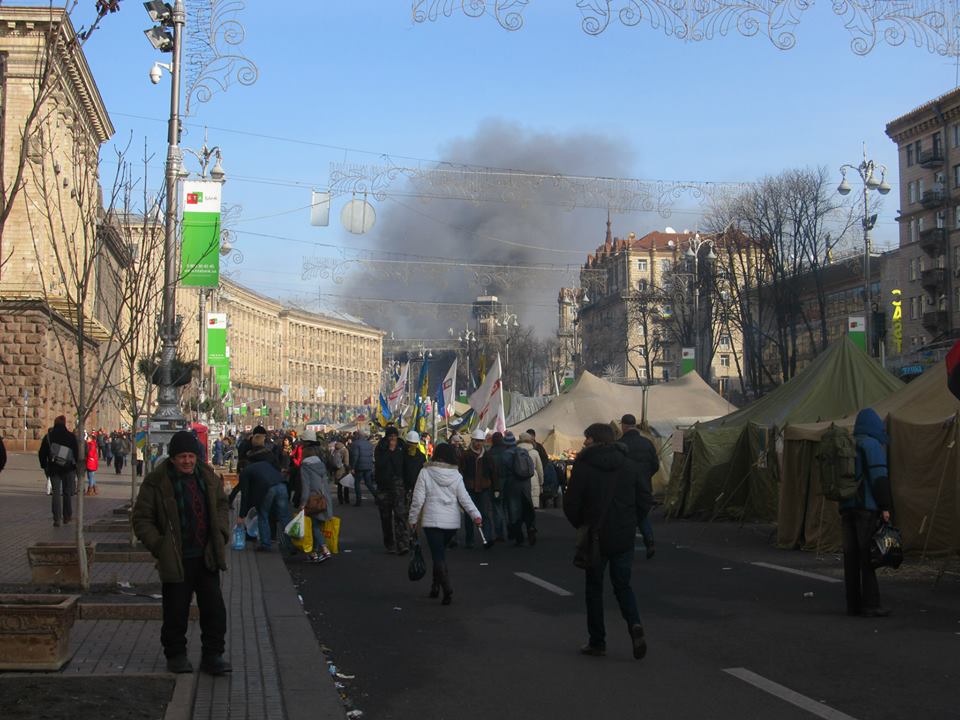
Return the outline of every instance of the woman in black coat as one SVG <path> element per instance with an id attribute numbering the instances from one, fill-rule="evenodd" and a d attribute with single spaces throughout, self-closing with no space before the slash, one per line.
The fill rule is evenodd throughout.
<path id="1" fill-rule="evenodd" d="M 635 659 L 641 659 L 646 654 L 646 643 L 635 596 L 630 584 L 636 531 L 643 517 L 642 499 L 644 491 L 635 468 L 627 456 L 625 447 L 615 442 L 613 431 L 609 425 L 598 423 L 585 429 L 584 448 L 576 458 L 567 492 L 564 496 L 564 513 L 574 527 L 583 530 L 578 536 L 586 540 L 592 535 L 599 544 L 599 557 L 585 568 L 587 619 L 589 642 L 580 649 L 583 654 L 601 656 L 607 654 L 603 611 L 603 579 L 606 568 L 610 566 L 610 578 L 623 618 L 627 622 Z"/>

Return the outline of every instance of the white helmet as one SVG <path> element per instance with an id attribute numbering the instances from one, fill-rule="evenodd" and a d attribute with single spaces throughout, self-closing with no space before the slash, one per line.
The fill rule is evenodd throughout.
<path id="1" fill-rule="evenodd" d="M 475 440 L 486 441 L 486 432 L 483 430 L 478 428 L 473 431 L 471 435 L 471 440 Z"/>
<path id="2" fill-rule="evenodd" d="M 410 430 L 404 437 L 405 442 L 410 443 L 416 444 L 420 442 L 420 437 L 418 433 L 414 430 Z"/>
<path id="3" fill-rule="evenodd" d="M 317 442 L 317 434 L 315 429 L 310 428 L 305 430 L 301 436 L 301 439 L 306 442 Z"/>

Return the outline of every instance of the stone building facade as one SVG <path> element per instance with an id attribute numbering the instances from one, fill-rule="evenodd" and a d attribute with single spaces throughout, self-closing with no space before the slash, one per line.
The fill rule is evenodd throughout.
<path id="1" fill-rule="evenodd" d="M 899 247 L 890 259 L 888 281 L 884 283 L 883 308 L 890 317 L 894 289 L 902 305 L 902 341 L 899 347 L 889 338 L 885 349 L 895 371 L 924 362 L 935 361 L 960 333 L 960 89 L 955 89 L 889 122 L 885 133 L 897 144 L 899 160 L 900 215 Z"/>
<path id="2" fill-rule="evenodd" d="M 207 304 L 209 312 L 226 313 L 228 325 L 227 337 L 231 366 L 231 397 L 228 404 L 231 408 L 247 405 L 248 415 L 233 419 L 240 424 L 263 421 L 262 417 L 251 416 L 253 409 L 268 408 L 268 425 L 281 426 L 284 420 L 294 425 L 316 417 L 339 421 L 375 402 L 380 386 L 384 333 L 353 317 L 325 315 L 288 307 L 227 279 L 221 279 L 221 284 Z M 180 348 L 183 357 L 196 357 L 198 353 L 199 297 L 196 288 L 180 288 L 177 295 L 178 313 L 185 319 Z"/>
<path id="3" fill-rule="evenodd" d="M 98 306 L 98 291 L 105 289 L 98 274 L 104 264 L 125 262 L 116 245 L 105 241 L 98 225 L 100 195 L 97 174 L 100 147 L 113 133 L 113 128 L 68 16 L 61 9 L 0 7 L 0 101 L 3 105 L 2 147 L 5 188 L 14 187 L 19 173 L 23 183 L 0 235 L 0 411 L 0 431 L 5 437 L 23 438 L 30 449 L 35 447 L 56 414 L 74 415 L 72 396 L 77 392 L 77 348 L 82 346 L 87 357 L 95 357 L 109 332 L 101 321 L 103 306 Z M 66 258 L 70 250 L 82 252 L 96 248 L 100 256 L 80 294 L 76 270 Z M 113 426 L 119 420 L 111 403 L 94 406 L 86 427 Z M 27 128 L 28 119 L 36 106 L 39 119 Z"/>

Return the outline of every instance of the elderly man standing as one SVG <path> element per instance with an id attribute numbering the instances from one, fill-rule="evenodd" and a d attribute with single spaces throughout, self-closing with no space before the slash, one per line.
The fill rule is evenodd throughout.
<path id="1" fill-rule="evenodd" d="M 137 537 L 156 559 L 162 586 L 163 622 L 160 636 L 169 672 L 188 673 L 194 670 L 187 656 L 186 634 L 192 597 L 196 593 L 201 631 L 202 655 L 200 670 L 212 675 L 221 675 L 233 669 L 224 658 L 226 626 L 226 612 L 220 588 L 220 571 L 226 570 L 225 549 L 229 536 L 228 502 L 221 485 L 210 466 L 198 462 L 199 447 L 191 432 L 181 431 L 173 435 L 168 447 L 168 457 L 145 477 L 132 512 L 132 525 Z"/>

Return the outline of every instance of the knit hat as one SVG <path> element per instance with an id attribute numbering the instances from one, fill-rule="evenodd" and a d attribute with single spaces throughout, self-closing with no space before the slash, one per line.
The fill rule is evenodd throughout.
<path id="1" fill-rule="evenodd" d="M 258 425 L 253 429 L 252 434 L 255 435 L 266 435 L 267 431 L 262 425 Z"/>
<path id="2" fill-rule="evenodd" d="M 503 444 L 507 446 L 515 446 L 517 442 L 516 438 L 512 431 L 508 430 L 503 436 Z"/>
<path id="3" fill-rule="evenodd" d="M 624 414 L 621 419 L 621 424 L 629 426 L 636 426 L 636 417 L 632 414 Z"/>
<path id="4" fill-rule="evenodd" d="M 187 431 L 179 431 L 172 436 L 168 448 L 168 456 L 172 458 L 183 453 L 188 453 L 199 454 L 199 447 L 196 439 L 193 434 Z"/>
<path id="5" fill-rule="evenodd" d="M 522 443 L 533 443 L 534 441 L 532 436 L 528 433 L 525 432 L 520 434 L 518 441 Z"/>
<path id="6" fill-rule="evenodd" d="M 384 437 L 388 437 L 392 435 L 396 435 L 399 436 L 399 431 L 397 427 L 391 425 L 386 427 L 384 433 Z"/>

